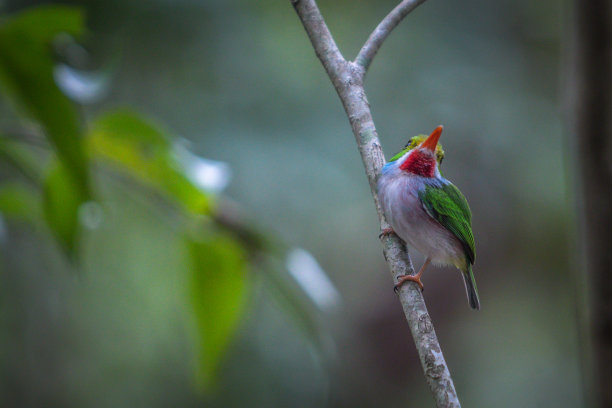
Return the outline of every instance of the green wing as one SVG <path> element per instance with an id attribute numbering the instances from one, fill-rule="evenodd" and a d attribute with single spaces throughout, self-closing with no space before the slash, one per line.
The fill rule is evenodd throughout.
<path id="1" fill-rule="evenodd" d="M 475 254 L 475 245 L 471 227 L 471 213 L 467 201 L 461 192 L 452 184 L 450 183 L 439 187 L 433 186 L 427 186 L 419 195 L 424 207 L 428 214 L 456 236 L 462 244 L 466 254 L 471 264 L 474 264 Z"/>

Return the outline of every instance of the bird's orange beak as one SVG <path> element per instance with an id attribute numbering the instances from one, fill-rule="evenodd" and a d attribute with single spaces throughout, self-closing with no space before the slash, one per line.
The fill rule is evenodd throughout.
<path id="1" fill-rule="evenodd" d="M 438 142 L 439 139 L 443 130 L 443 126 L 441 125 L 434 130 L 420 146 L 420 148 L 424 148 L 428 149 L 433 152 L 435 153 Z"/>

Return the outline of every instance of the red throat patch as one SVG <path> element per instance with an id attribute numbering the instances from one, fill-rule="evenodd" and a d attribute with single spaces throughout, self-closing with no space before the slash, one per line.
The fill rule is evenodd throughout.
<path id="1" fill-rule="evenodd" d="M 425 153 L 418 150 L 408 156 L 408 158 L 400 165 L 400 169 L 420 176 L 427 177 L 434 177 L 435 171 L 436 162 L 435 158 Z"/>

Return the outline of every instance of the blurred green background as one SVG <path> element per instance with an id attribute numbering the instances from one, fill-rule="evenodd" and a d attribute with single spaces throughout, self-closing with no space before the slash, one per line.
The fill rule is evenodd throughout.
<path id="1" fill-rule="evenodd" d="M 153 0 L 92 0 L 68 3 L 83 8 L 87 28 L 70 63 L 95 79 L 81 82 L 101 88 L 76 103 L 80 123 L 94 123 L 103 113 L 120 106 L 145 115 L 198 156 L 226 163 L 222 173 L 232 179 L 218 201 L 217 212 L 238 207 L 242 222 L 276 242 L 267 262 L 247 261 L 246 279 L 220 293 L 245 292 L 235 334 L 231 335 L 212 387 L 203 388 L 197 376 L 198 344 L 189 293 L 194 287 L 183 235 L 200 217 L 184 218 L 155 194 L 94 166 L 91 175 L 101 207 L 79 211 L 81 221 L 95 218 L 78 234 L 73 261 L 47 231 L 5 214 L 0 230 L 2 267 L 0 274 L 0 400 L 3 406 L 43 407 L 239 407 L 358 407 L 433 406 L 412 340 L 382 255 L 376 213 L 350 127 L 339 102 L 289 1 Z M 568 28 L 564 2 L 519 0 L 450 2 L 430 0 L 409 15 L 384 44 L 367 77 L 366 89 L 387 158 L 402 147 L 409 137 L 444 123 L 444 174 L 463 190 L 471 205 L 478 254 L 475 269 L 483 307 L 479 313 L 469 309 L 460 275 L 452 269 L 428 268 L 424 294 L 460 398 L 465 407 L 582 407 L 582 390 L 573 280 L 573 206 L 568 186 L 574 180 L 568 163 L 560 97 L 562 44 Z M 396 3 L 392 1 L 322 0 L 318 3 L 345 57 L 353 58 L 375 25 Z M 315 280 L 313 296 L 309 285 L 292 280 L 286 269 L 316 269 L 311 253 L 337 289 Z M 14 105 L 0 98 L 0 130 L 7 136 L 13 128 L 30 131 L 33 126 L 18 118 Z M 5 0 L 0 2 L 4 18 L 40 2 Z M 22 181 L 23 176 L 4 159 L 0 167 L 2 183 Z M 200 326 L 217 321 L 204 296 Z M 277 270 L 283 283 L 273 285 L 269 268 Z M 213 263 L 203 260 L 203 270 L 216 270 Z M 419 267 L 423 259 L 413 252 L 413 262 Z M 48 166 L 48 153 L 36 155 Z M 224 232 L 203 244 L 219 242 Z M 287 312 L 294 301 L 298 312 Z"/>

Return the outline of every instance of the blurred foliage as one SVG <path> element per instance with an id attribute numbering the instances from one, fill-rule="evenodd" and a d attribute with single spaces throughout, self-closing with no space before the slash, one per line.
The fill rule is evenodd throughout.
<path id="1" fill-rule="evenodd" d="M 173 149 L 171 139 L 153 125 L 142 118 L 126 111 L 114 111 L 103 115 L 94 121 L 89 132 L 88 143 L 92 156 L 109 165 L 118 167 L 144 184 L 160 191 L 187 211 L 196 214 L 210 214 L 212 197 L 193 184 L 185 173 L 186 169 L 179 163 Z"/>
<path id="2" fill-rule="evenodd" d="M 75 106 L 69 100 L 58 88 L 53 77 L 54 62 L 52 52 L 52 41 L 61 33 L 77 36 L 82 34 L 84 27 L 84 16 L 78 9 L 56 6 L 49 6 L 23 12 L 3 22 L 0 28 L 0 81 L 6 93 L 14 103 L 43 128 L 47 137 L 66 169 L 66 176 L 71 178 L 81 200 L 86 200 L 90 197 L 89 180 L 89 172 Z M 61 235 L 66 231 L 57 231 Z"/>
<path id="3" fill-rule="evenodd" d="M 40 199 L 35 190 L 24 184 L 16 182 L 4 182 L 0 187 L 0 205 L 1 213 L 5 216 L 25 221 L 34 225 L 39 224 L 42 219 L 42 212 Z"/>
<path id="4" fill-rule="evenodd" d="M 55 235 L 69 256 L 74 256 L 80 228 L 79 217 L 79 209 L 86 201 L 70 176 L 66 166 L 63 161 L 55 159 L 48 168 L 43 187 L 44 195 L 44 209 L 45 219 L 49 228 Z"/>
<path id="5" fill-rule="evenodd" d="M 244 306 L 244 297 L 246 289 L 244 272 L 246 267 L 246 261 L 244 250 L 229 236 L 218 237 L 212 236 L 198 240 L 188 239 L 188 251 L 192 262 L 191 287 L 191 295 L 194 306 L 201 345 L 199 359 L 199 380 L 204 384 L 210 384 L 214 381 L 219 359 L 227 347 L 228 340 L 234 332 L 236 324 Z"/>
<path id="6" fill-rule="evenodd" d="M 44 233 L 43 222 L 78 270 L 83 227 L 95 228 L 102 208 L 97 202 L 101 197 L 94 181 L 110 173 L 118 173 L 130 182 L 141 185 L 141 193 L 145 198 L 152 192 L 158 195 L 174 209 L 166 217 L 172 228 L 184 229 L 185 263 L 189 269 L 190 304 L 195 328 L 198 362 L 196 369 L 199 385 L 208 390 L 214 385 L 221 360 L 236 330 L 250 286 L 248 253 L 272 250 L 241 239 L 240 232 L 252 228 L 238 220 L 232 225 L 217 222 L 213 204 L 218 198 L 193 182 L 175 150 L 173 137 L 151 121 L 128 109 L 105 112 L 83 124 L 77 114 L 77 108 L 59 89 L 53 74 L 56 63 L 53 52 L 53 42 L 59 34 L 79 37 L 84 32 L 84 16 L 79 9 L 61 6 L 44 6 L 21 12 L 2 21 L 0 28 L 0 79 L 5 95 L 26 121 L 14 136 L 0 138 L 0 153 L 2 158 L 28 179 L 5 181 L 0 187 L 0 215 L 29 223 Z M 20 136 L 33 130 L 31 135 L 43 147 L 30 145 L 31 140 Z"/>
<path id="7" fill-rule="evenodd" d="M 41 181 L 41 167 L 36 157 L 28 146 L 25 146 L 20 143 L 6 138 L 6 135 L 0 135 L 0 157 L 3 161 L 8 163 L 24 177 L 34 184 L 39 184 Z"/>

